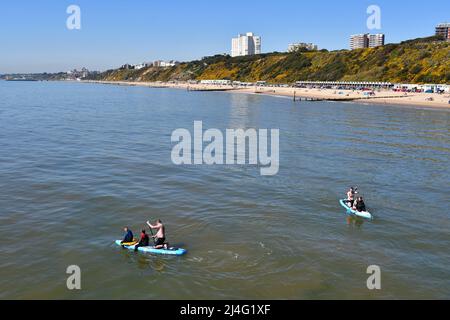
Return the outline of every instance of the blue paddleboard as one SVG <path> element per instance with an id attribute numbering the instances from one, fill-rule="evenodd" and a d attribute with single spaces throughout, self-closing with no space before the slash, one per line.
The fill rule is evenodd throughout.
<path id="1" fill-rule="evenodd" d="M 352 215 L 356 215 L 356 216 L 371 220 L 373 219 L 373 218 L 372 214 L 366 211 L 364 212 L 360 212 L 349 207 L 345 199 L 339 201 L 341 205 L 342 206 L 347 209 L 347 214 Z"/>
<path id="2" fill-rule="evenodd" d="M 156 249 L 151 246 L 147 246 L 149 247 L 139 247 L 138 250 L 139 252 L 152 254 L 169 255 L 181 256 L 187 253 L 187 250 L 180 248 L 176 248 L 170 247 L 167 249 Z M 136 249 L 135 248 L 135 244 L 131 245 L 123 245 L 121 244 L 121 240 L 116 240 L 115 242 L 118 246 L 122 246 L 127 249 L 132 250 Z"/>

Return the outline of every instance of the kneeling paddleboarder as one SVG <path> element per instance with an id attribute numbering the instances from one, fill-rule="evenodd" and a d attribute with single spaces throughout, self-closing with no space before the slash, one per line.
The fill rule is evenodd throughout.
<path id="1" fill-rule="evenodd" d="M 147 223 L 148 227 L 149 225 L 150 230 L 157 230 L 157 231 L 156 235 L 152 236 L 155 240 L 155 244 L 154 248 L 157 249 L 167 249 L 168 245 L 165 241 L 165 227 L 160 219 L 156 220 L 156 221 L 155 225 L 152 225 L 148 220 Z"/>

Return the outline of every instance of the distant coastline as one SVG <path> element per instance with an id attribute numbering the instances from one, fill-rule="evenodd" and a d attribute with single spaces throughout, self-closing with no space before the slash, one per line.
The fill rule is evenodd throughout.
<path id="1" fill-rule="evenodd" d="M 398 44 L 390 44 L 368 49 L 328 51 L 324 50 L 313 50 L 289 52 L 277 52 L 240 57 L 232 57 L 226 54 L 207 57 L 195 61 L 163 64 L 159 63 L 135 65 L 126 64 L 119 68 L 101 72 L 84 69 L 58 73 L 22 74 L 0 75 L 0 79 L 19 81 L 74 81 L 135 86 L 173 88 L 197 91 L 227 91 L 288 97 L 293 99 L 315 101 L 320 100 L 377 104 L 415 106 L 438 108 L 450 108 L 450 42 L 441 41 L 435 37 L 409 40 Z M 372 84 L 364 88 L 367 83 Z"/>
<path id="2" fill-rule="evenodd" d="M 19 78 L 12 78 L 10 79 L 3 79 L 6 81 L 12 81 L 27 82 L 35 82 L 40 80 L 35 79 Z"/>

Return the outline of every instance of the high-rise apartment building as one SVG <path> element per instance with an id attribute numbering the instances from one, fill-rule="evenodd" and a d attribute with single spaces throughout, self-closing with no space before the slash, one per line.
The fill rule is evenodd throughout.
<path id="1" fill-rule="evenodd" d="M 443 37 L 445 40 L 450 41 L 450 23 L 442 23 L 436 26 L 436 35 L 439 36 Z"/>
<path id="2" fill-rule="evenodd" d="M 352 35 L 350 38 L 350 49 L 353 50 L 357 49 L 368 48 L 369 42 L 368 38 L 368 34 L 359 34 L 355 35 Z"/>
<path id="3" fill-rule="evenodd" d="M 232 46 L 231 55 L 232 57 L 241 56 L 245 56 L 259 54 L 261 53 L 261 36 L 255 36 L 253 33 L 249 32 L 244 35 L 240 34 L 237 38 L 232 38 Z"/>
<path id="4" fill-rule="evenodd" d="M 385 43 L 385 35 L 383 34 L 370 34 L 369 37 L 369 48 L 375 48 L 373 47 L 383 46 Z"/>
<path id="5" fill-rule="evenodd" d="M 385 35 L 383 34 L 359 34 L 355 35 L 350 36 L 350 48 L 351 50 L 367 48 L 372 48 L 380 46 L 383 46 L 385 42 Z"/>

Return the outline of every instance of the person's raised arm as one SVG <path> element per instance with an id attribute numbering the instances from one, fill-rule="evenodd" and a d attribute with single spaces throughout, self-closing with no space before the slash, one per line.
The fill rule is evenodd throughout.
<path id="1" fill-rule="evenodd" d="M 150 227 L 148 228 L 155 229 L 158 227 L 153 225 L 148 221 L 147 222 L 147 225 Z"/>

